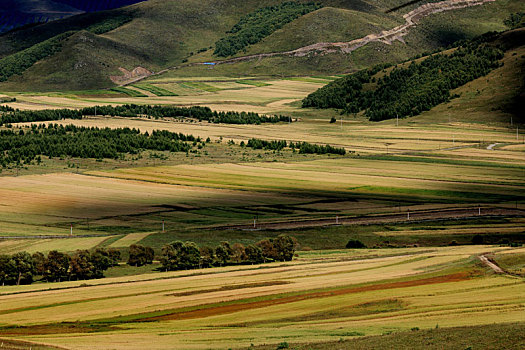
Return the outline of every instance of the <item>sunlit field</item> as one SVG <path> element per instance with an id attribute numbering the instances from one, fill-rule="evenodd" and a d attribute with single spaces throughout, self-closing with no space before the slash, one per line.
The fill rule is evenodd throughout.
<path id="1" fill-rule="evenodd" d="M 167 349 L 178 348 L 197 349 L 239 347 L 261 344 L 320 342 L 409 330 L 522 322 L 524 295 L 523 280 L 510 276 L 496 275 L 478 261 L 477 256 L 489 250 L 504 253 L 523 254 L 524 250 L 481 246 L 468 247 L 301 252 L 293 263 L 221 268 L 106 279 L 86 282 L 69 282 L 19 287 L 4 287 L 0 296 L 0 323 L 5 327 L 16 324 L 19 328 L 3 328 L 1 334 L 44 343 L 81 349 L 113 348 L 118 349 Z"/>

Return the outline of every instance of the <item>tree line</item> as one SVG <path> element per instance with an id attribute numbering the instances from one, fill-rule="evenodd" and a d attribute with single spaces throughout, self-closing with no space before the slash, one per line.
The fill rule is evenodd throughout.
<path id="1" fill-rule="evenodd" d="M 295 239 L 286 235 L 281 235 L 273 239 L 264 239 L 255 244 L 245 246 L 239 242 L 232 245 L 228 242 L 222 242 L 216 248 L 205 246 L 199 248 L 195 243 L 178 241 L 165 245 L 162 249 L 160 260 L 163 270 L 167 271 L 180 270 L 242 264 L 257 264 L 278 261 L 291 261 L 295 253 L 297 243 Z"/>
<path id="2" fill-rule="evenodd" d="M 117 159 L 124 154 L 137 154 L 144 150 L 168 151 L 173 152 L 188 152 L 193 145 L 188 142 L 197 143 L 202 141 L 199 137 L 166 131 L 157 131 L 142 133 L 138 129 L 122 128 L 116 129 L 91 127 L 79 127 L 72 125 L 63 126 L 58 124 L 38 125 L 33 124 L 31 128 L 25 131 L 21 129 L 17 130 L 9 129 L 0 131 L 0 165 L 6 167 L 12 163 L 21 164 L 29 164 L 35 160 L 40 163 L 40 156 L 57 157 L 65 157 L 92 158 L 100 159 L 105 158 Z"/>
<path id="3" fill-rule="evenodd" d="M 284 140 L 276 140 L 270 141 L 253 138 L 247 141 L 247 143 L 241 142 L 241 146 L 249 147 L 255 149 L 262 149 L 269 150 L 280 151 L 285 148 L 290 147 L 294 153 L 297 149 L 300 154 L 328 154 L 345 155 L 347 151 L 343 148 L 334 147 L 330 145 L 321 145 L 313 144 L 306 142 L 288 142 Z"/>
<path id="4" fill-rule="evenodd" d="M 294 2 L 290 1 L 273 6 L 264 7 L 244 16 L 228 31 L 227 35 L 215 43 L 215 49 L 214 54 L 221 57 L 226 57 L 234 55 L 240 51 L 244 50 L 249 46 L 257 43 L 285 25 L 306 14 L 316 10 L 323 6 L 318 3 L 311 2 L 307 3 Z"/>
<path id="5" fill-rule="evenodd" d="M 163 246 L 159 258 L 163 271 L 183 270 L 221 266 L 245 264 L 256 264 L 279 261 L 292 261 L 297 245 L 297 241 L 293 237 L 285 235 L 281 235 L 275 238 L 263 239 L 255 244 L 245 245 L 238 243 L 232 245 L 226 241 L 222 242 L 216 247 L 205 246 L 199 247 L 195 242 L 188 242 L 176 241 Z M 132 266 L 141 266 L 153 263 L 155 253 L 152 248 L 143 246 L 138 244 L 132 244 L 129 249 L 129 255 L 128 264 Z"/>
<path id="6" fill-rule="evenodd" d="M 10 107 L 5 107 L 1 111 L 0 125 L 11 123 L 27 122 L 50 121 L 66 119 L 81 119 L 85 116 L 103 115 L 108 116 L 133 117 L 149 117 L 157 119 L 162 118 L 179 118 L 196 119 L 200 121 L 207 121 L 211 123 L 244 124 L 279 123 L 280 122 L 291 122 L 292 118 L 288 116 L 278 115 L 268 116 L 262 115 L 252 112 L 237 112 L 233 111 L 221 112 L 213 111 L 208 107 L 195 106 L 189 107 L 164 106 L 156 105 L 143 105 L 128 104 L 117 106 L 101 106 L 87 107 L 79 110 L 69 109 L 39 110 L 15 110 Z"/>
<path id="7" fill-rule="evenodd" d="M 64 253 L 54 250 L 45 254 L 38 252 L 31 255 L 27 252 L 21 252 L 10 255 L 4 254 L 0 255 L 0 285 L 15 285 L 32 284 L 39 276 L 41 281 L 50 282 L 56 282 L 104 278 L 104 272 L 111 267 L 118 266 L 121 256 L 120 251 L 112 248 L 108 249 L 98 248 L 92 251 L 86 250 L 78 250 L 71 254 Z M 257 264 L 280 261 L 292 261 L 297 247 L 297 241 L 293 237 L 286 235 L 281 235 L 275 238 L 264 239 L 254 244 L 244 245 L 240 243 L 231 244 L 225 241 L 214 247 L 204 246 L 200 247 L 193 242 L 184 242 L 178 241 L 167 244 L 163 247 L 159 257 L 162 271 L 170 271 L 244 264 Z M 155 258 L 155 252 L 153 248 L 133 243 L 129 248 L 128 265 L 137 267 L 152 264 Z"/>
<path id="8" fill-rule="evenodd" d="M 395 67 L 389 72 L 382 70 L 385 74 L 381 77 L 375 77 L 378 69 L 364 70 L 337 80 L 309 95 L 303 101 L 303 107 L 326 108 L 342 109 L 346 113 L 357 113 L 364 110 L 364 114 L 372 121 L 377 121 L 399 117 L 415 116 L 439 104 L 447 101 L 452 97 L 449 91 L 487 74 L 492 70 L 500 66 L 499 60 L 503 57 L 503 50 L 488 43 L 495 37 L 493 32 L 472 40 L 463 42 L 451 54 L 435 54 L 419 62 L 413 61 L 407 65 Z"/>
<path id="9" fill-rule="evenodd" d="M 32 284 L 36 277 L 40 276 L 42 281 L 53 282 L 57 282 L 75 280 L 84 280 L 104 277 L 104 273 L 109 267 L 118 265 L 120 258 L 120 251 L 113 249 L 107 249 L 98 248 L 91 252 L 87 250 L 78 250 L 71 255 L 54 250 L 49 252 L 47 256 L 41 252 L 37 252 L 32 255 L 26 252 L 20 252 L 12 255 L 0 254 L 0 282 L 1 286 L 10 285 Z"/>

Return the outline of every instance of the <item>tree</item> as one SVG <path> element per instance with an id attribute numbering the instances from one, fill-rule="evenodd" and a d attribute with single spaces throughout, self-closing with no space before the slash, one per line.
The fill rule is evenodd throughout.
<path id="1" fill-rule="evenodd" d="M 265 261 L 264 260 L 261 248 L 257 246 L 253 245 L 247 245 L 245 248 L 246 258 L 247 256 L 247 261 L 252 264 L 257 264 L 262 263 Z"/>
<path id="2" fill-rule="evenodd" d="M 160 260 L 163 267 L 166 271 L 171 271 L 179 269 L 180 265 L 181 253 L 184 242 L 178 241 L 165 245 L 162 249 L 162 254 Z"/>
<path id="3" fill-rule="evenodd" d="M 214 254 L 214 249 L 210 247 L 206 246 L 204 246 L 199 249 L 200 253 L 200 259 L 199 266 L 202 268 L 212 267 L 215 257 Z"/>
<path id="4" fill-rule="evenodd" d="M 93 268 L 92 274 L 92 278 L 104 278 L 104 273 L 112 264 L 107 252 L 102 249 L 98 249 L 94 251 L 96 252 L 92 252 L 90 258 Z"/>
<path id="5" fill-rule="evenodd" d="M 20 252 L 13 255 L 12 257 L 16 279 L 16 286 L 20 285 L 21 283 L 28 284 L 32 283 L 33 279 L 34 267 L 32 258 L 30 254 L 26 252 Z"/>
<path id="6" fill-rule="evenodd" d="M 175 241 L 163 247 L 162 252 L 161 261 L 163 268 L 167 271 L 185 269 L 191 269 L 199 266 L 200 258 L 200 252 L 196 244 L 192 242 L 188 242 L 184 243 L 180 241 Z"/>
<path id="7" fill-rule="evenodd" d="M 296 241 L 293 237 L 286 235 L 279 235 L 273 242 L 275 249 L 277 252 L 277 256 L 276 260 L 283 261 L 291 261 L 294 255 L 296 247 Z"/>
<path id="8" fill-rule="evenodd" d="M 43 277 L 48 281 L 59 282 L 67 278 L 69 274 L 70 262 L 71 258 L 66 254 L 60 252 L 56 251 L 50 251 L 44 263 L 44 270 Z"/>
<path id="9" fill-rule="evenodd" d="M 350 249 L 351 248 L 357 249 L 362 248 L 366 248 L 366 245 L 360 241 L 355 239 L 351 239 L 347 242 L 346 247 L 346 248 Z"/>
<path id="10" fill-rule="evenodd" d="M 154 250 L 151 248 L 136 244 L 132 244 L 129 248 L 129 255 L 128 264 L 132 266 L 142 266 L 147 264 L 151 264 L 154 258 Z"/>
<path id="11" fill-rule="evenodd" d="M 228 250 L 225 246 L 221 244 L 215 250 L 215 255 L 220 266 L 224 266 L 228 262 L 230 255 Z"/>
<path id="12" fill-rule="evenodd" d="M 278 256 L 277 250 L 276 249 L 273 243 L 273 240 L 267 239 L 265 239 L 260 241 L 255 245 L 260 248 L 262 253 L 263 258 L 263 262 L 267 262 L 268 260 L 273 261 L 273 260 L 277 260 Z"/>
<path id="13" fill-rule="evenodd" d="M 246 254 L 244 245 L 240 243 L 234 243 L 232 247 L 232 253 L 231 260 L 237 263 L 239 263 L 243 262 L 247 260 L 247 256 Z"/>
<path id="14" fill-rule="evenodd" d="M 70 263 L 70 271 L 72 276 L 78 280 L 83 280 L 92 278 L 93 274 L 94 267 L 92 263 L 89 251 L 85 250 L 77 250 L 71 258 Z"/>
<path id="15" fill-rule="evenodd" d="M 35 269 L 35 274 L 37 275 L 44 276 L 46 269 L 45 265 L 46 259 L 45 255 L 43 253 L 39 252 L 35 252 L 32 256 L 33 261 Z"/>
<path id="16" fill-rule="evenodd" d="M 14 280 L 15 272 L 15 268 L 13 260 L 12 261 L 11 256 L 7 255 L 0 255 L 0 281 L 3 287 L 7 284 L 12 284 Z"/>
<path id="17" fill-rule="evenodd" d="M 110 258 L 111 266 L 118 266 L 119 262 L 121 258 L 121 252 L 118 250 L 114 248 L 109 248 L 107 251 L 108 256 L 109 260 Z"/>

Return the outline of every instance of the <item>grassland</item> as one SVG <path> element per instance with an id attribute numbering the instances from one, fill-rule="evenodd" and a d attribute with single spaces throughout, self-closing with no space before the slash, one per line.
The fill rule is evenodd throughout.
<path id="1" fill-rule="evenodd" d="M 465 247 L 300 252 L 299 258 L 290 263 L 264 266 L 244 266 L 121 277 L 87 282 L 75 282 L 3 288 L 0 297 L 0 320 L 2 336 L 79 349 L 113 348 L 117 349 L 152 348 L 217 349 L 247 347 L 251 344 L 312 343 L 353 339 L 360 336 L 371 336 L 418 329 L 426 334 L 437 326 L 444 332 L 450 327 L 502 324 L 522 321 L 524 295 L 521 280 L 511 276 L 495 275 L 475 257 L 489 249 L 496 254 L 524 252 L 519 249 L 473 246 Z"/>

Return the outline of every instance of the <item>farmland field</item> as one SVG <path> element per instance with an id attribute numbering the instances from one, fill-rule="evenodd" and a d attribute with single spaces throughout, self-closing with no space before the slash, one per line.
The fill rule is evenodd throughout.
<path id="1" fill-rule="evenodd" d="M 119 349 L 158 349 L 181 348 L 190 349 L 248 347 L 252 344 L 312 343 L 352 339 L 359 336 L 378 335 L 415 329 L 422 332 L 429 329 L 522 322 L 524 297 L 523 280 L 512 276 L 497 275 L 479 262 L 476 256 L 490 250 L 497 256 L 501 253 L 524 254 L 525 250 L 482 246 L 464 247 L 301 252 L 293 263 L 222 268 L 105 279 L 86 283 L 76 282 L 3 288 L 0 295 L 2 335 L 36 342 L 78 349 L 110 348 Z M 8 328 L 16 324 L 19 328 Z"/>

